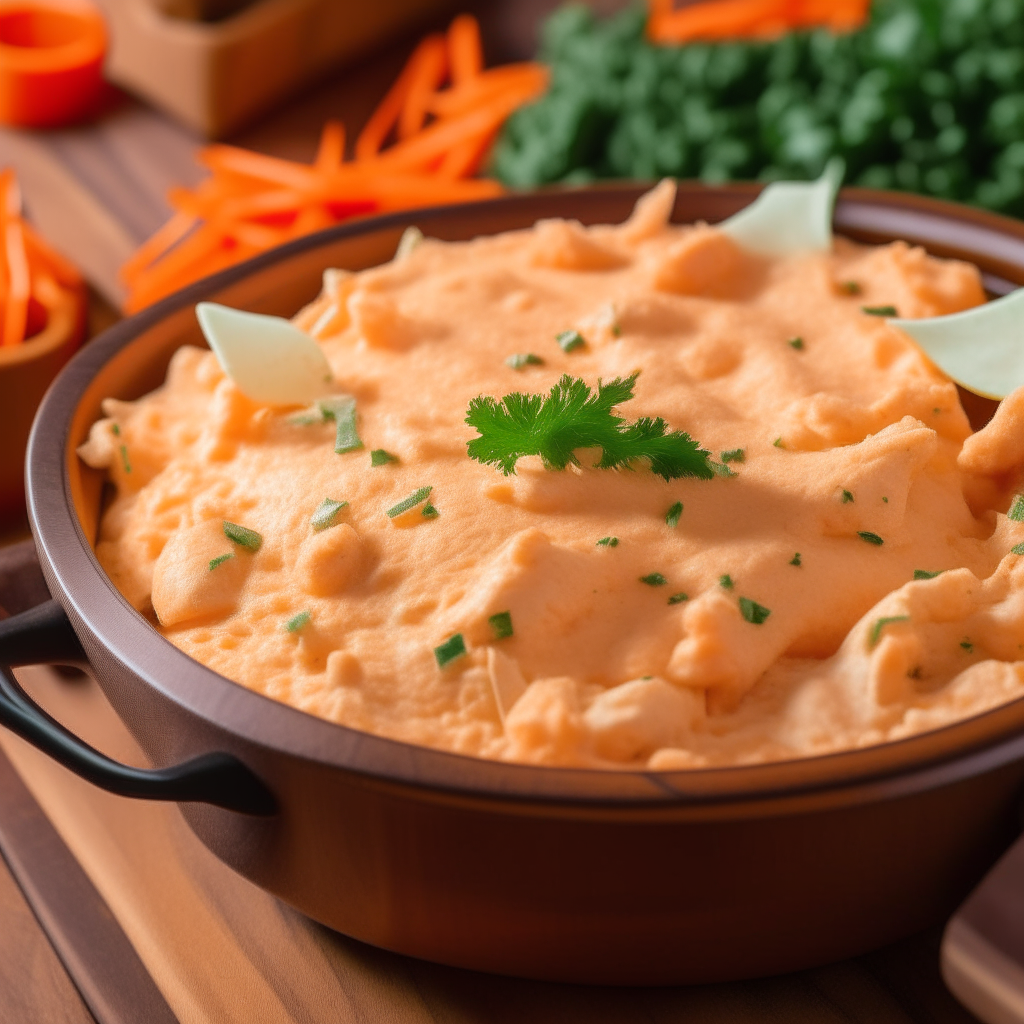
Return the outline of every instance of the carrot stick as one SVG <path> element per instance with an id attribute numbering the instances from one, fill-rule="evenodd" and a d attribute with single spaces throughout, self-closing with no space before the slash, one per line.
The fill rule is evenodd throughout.
<path id="1" fill-rule="evenodd" d="M 205 147 L 198 155 L 198 162 L 214 171 L 227 170 L 263 181 L 295 188 L 305 187 L 315 182 L 315 170 L 309 166 L 223 144 Z"/>
<path id="2" fill-rule="evenodd" d="M 314 166 L 318 172 L 329 172 L 340 166 L 344 159 L 345 145 L 345 130 L 344 125 L 336 121 L 327 121 L 322 131 Z"/>
<path id="3" fill-rule="evenodd" d="M 520 91 L 530 96 L 540 94 L 546 88 L 549 76 L 548 69 L 541 64 L 530 62 L 523 62 L 487 71 L 462 85 L 434 94 L 429 111 L 440 117 L 457 116 L 507 90 Z"/>
<path id="4" fill-rule="evenodd" d="M 759 22 L 778 14 L 783 7 L 784 0 L 708 0 L 667 13 L 663 12 L 648 25 L 648 30 L 657 41 L 685 42 L 695 39 L 719 39 L 747 35 Z"/>
<path id="5" fill-rule="evenodd" d="M 26 252 L 22 226 L 18 217 L 10 217 L 7 221 L 4 241 L 6 250 L 9 284 L 6 306 L 4 313 L 3 342 L 4 346 L 12 346 L 24 341 L 31 287 L 30 274 Z"/>
<path id="6" fill-rule="evenodd" d="M 201 225 L 194 232 L 168 252 L 163 258 L 139 275 L 126 307 L 130 312 L 142 307 L 133 303 L 139 292 L 167 289 L 162 294 L 168 294 L 178 287 L 195 279 L 189 275 L 191 266 L 220 246 L 223 237 L 220 230 L 209 225 Z"/>
<path id="7" fill-rule="evenodd" d="M 454 19 L 448 29 L 447 40 L 453 86 L 458 86 L 473 79 L 481 73 L 483 66 L 483 55 L 478 20 L 470 14 L 463 14 Z"/>
<path id="8" fill-rule="evenodd" d="M 29 224 L 23 224 L 23 233 L 30 264 L 44 266 L 63 288 L 76 288 L 81 286 L 82 278 L 76 267 L 35 233 Z"/>
<path id="9" fill-rule="evenodd" d="M 418 50 L 418 60 L 410 74 L 409 87 L 399 115 L 397 130 L 399 139 L 408 138 L 417 133 L 423 126 L 431 99 L 443 81 L 448 67 L 447 50 L 443 36 L 435 35 L 427 38 Z"/>
<path id="10" fill-rule="evenodd" d="M 120 280 L 130 286 L 143 270 L 184 237 L 195 226 L 197 217 L 179 212 L 174 214 L 151 236 L 137 250 L 120 268 Z"/>

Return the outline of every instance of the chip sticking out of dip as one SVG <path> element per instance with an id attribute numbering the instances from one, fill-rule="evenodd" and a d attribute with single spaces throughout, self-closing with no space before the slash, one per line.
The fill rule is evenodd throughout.
<path id="1" fill-rule="evenodd" d="M 459 244 L 424 238 L 388 264 L 359 272 L 327 271 L 322 295 L 286 326 L 296 346 L 316 349 L 334 379 L 316 394 L 246 384 L 244 330 L 236 338 L 241 365 L 189 346 L 176 352 L 163 387 L 133 403 L 108 400 L 80 457 L 107 472 L 118 493 L 102 520 L 96 555 L 122 593 L 184 652 L 244 685 L 332 722 L 474 756 L 548 765 L 668 769 L 756 763 L 859 747 L 931 729 L 1024 695 L 1024 391 L 1010 394 L 985 430 L 972 434 L 954 385 L 888 317 L 935 318 L 984 304 L 978 270 L 902 243 L 867 248 L 840 238 L 769 253 L 722 227 L 668 224 L 675 188 L 662 182 L 622 225 L 588 227 L 565 219 Z M 831 208 L 834 182 L 811 185 L 818 208 Z"/>

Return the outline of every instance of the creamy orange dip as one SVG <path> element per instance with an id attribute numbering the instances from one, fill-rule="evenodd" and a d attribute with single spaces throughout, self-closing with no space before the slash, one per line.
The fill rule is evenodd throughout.
<path id="1" fill-rule="evenodd" d="M 355 397 L 363 449 L 336 455 L 334 422 L 295 423 L 295 411 L 247 400 L 208 351 L 185 346 L 173 358 L 164 387 L 135 402 L 108 401 L 80 455 L 109 473 L 118 494 L 103 517 L 96 555 L 124 596 L 184 652 L 245 686 L 329 720 L 378 734 L 476 756 L 553 765 L 671 768 L 761 762 L 874 744 L 949 723 L 1024 694 L 1024 560 L 1010 551 L 1024 540 L 1024 523 L 1006 517 L 1024 459 L 1024 394 L 1010 396 L 987 428 L 972 435 L 955 387 L 901 332 L 861 308 L 892 305 L 906 318 L 950 313 L 985 301 L 977 270 L 898 243 L 870 249 L 838 238 L 831 253 L 773 259 L 750 256 L 712 226 L 667 226 L 672 194 L 666 186 L 648 195 L 625 225 L 587 228 L 565 220 L 457 245 L 426 240 L 407 256 L 359 274 L 328 271 L 322 296 L 294 320 L 320 342 L 341 391 Z M 467 457 L 466 407 L 475 396 L 547 391 L 565 372 L 595 385 L 640 369 L 635 398 L 616 409 L 625 419 L 657 415 L 700 442 L 733 475 L 665 481 L 640 462 L 630 471 L 582 467 L 555 473 L 530 456 L 511 477 Z M 256 553 L 225 536 L 225 520 L 262 535 Z M 348 503 L 319 531 L 310 520 L 325 498 Z M 434 652 L 457 633 L 467 651 L 441 667 Z M 430 498 L 392 519 L 385 511 L 428 485 Z M 564 353 L 555 336 L 577 330 L 586 344 Z M 544 362 L 513 369 L 505 359 L 532 352 Z M 398 460 L 371 466 L 375 448 Z"/>

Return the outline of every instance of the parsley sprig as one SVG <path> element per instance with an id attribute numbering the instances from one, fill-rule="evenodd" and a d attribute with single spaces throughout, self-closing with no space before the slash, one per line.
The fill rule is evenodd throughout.
<path id="1" fill-rule="evenodd" d="M 617 378 L 606 384 L 599 381 L 596 393 L 582 380 L 565 374 L 547 395 L 514 392 L 499 400 L 484 394 L 471 400 L 465 421 L 481 435 L 468 443 L 468 455 L 478 462 L 499 467 L 505 476 L 514 473 L 518 459 L 528 455 L 540 455 L 547 469 L 564 470 L 568 464 L 580 465 L 574 451 L 583 448 L 602 448 L 599 468 L 626 468 L 639 459 L 647 459 L 653 472 L 667 480 L 682 477 L 712 478 L 709 453 L 683 431 L 668 431 L 664 419 L 643 417 L 630 425 L 612 412 L 614 407 L 632 398 L 639 371 L 626 378 Z"/>

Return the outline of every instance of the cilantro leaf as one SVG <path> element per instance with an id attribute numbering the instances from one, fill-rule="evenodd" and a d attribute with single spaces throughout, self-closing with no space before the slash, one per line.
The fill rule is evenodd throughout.
<path id="1" fill-rule="evenodd" d="M 474 460 L 499 468 L 506 476 L 514 473 L 518 459 L 528 455 L 540 455 L 546 468 L 558 471 L 579 463 L 574 451 L 583 448 L 602 448 L 598 468 L 629 468 L 636 460 L 647 459 L 652 471 L 667 480 L 682 477 L 712 478 L 709 453 L 683 431 L 669 431 L 663 418 L 642 417 L 630 425 L 611 411 L 615 406 L 631 399 L 639 371 L 626 378 L 617 378 L 605 384 L 599 380 L 596 395 L 584 381 L 565 374 L 547 395 L 513 392 L 499 400 L 483 394 L 471 400 L 465 421 L 478 430 L 480 436 L 468 442 L 468 454 Z"/>

